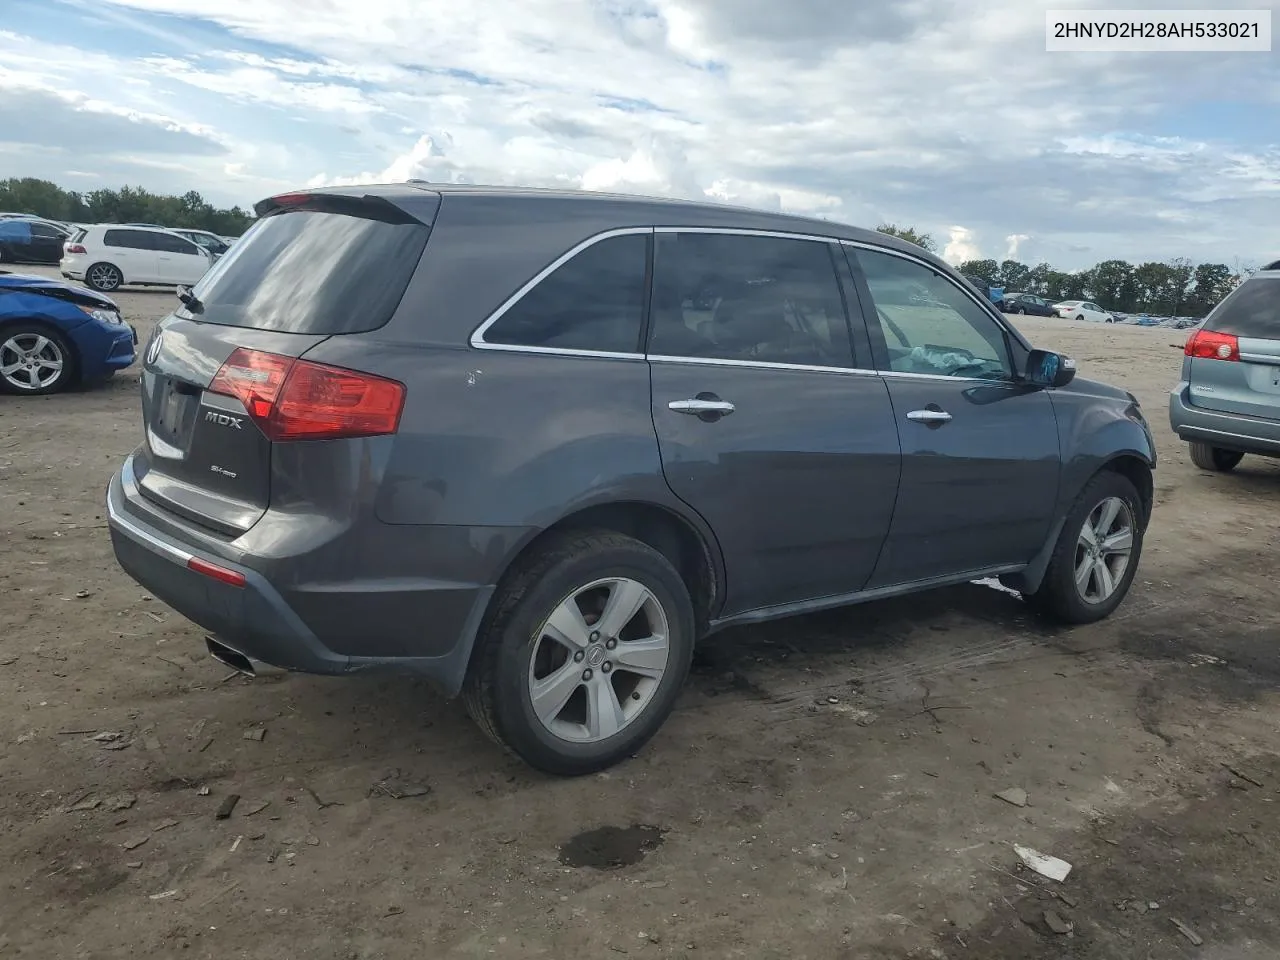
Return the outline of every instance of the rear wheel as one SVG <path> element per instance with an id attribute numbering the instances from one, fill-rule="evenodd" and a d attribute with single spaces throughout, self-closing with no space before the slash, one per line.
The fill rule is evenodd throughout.
<path id="1" fill-rule="evenodd" d="M 634 539 L 609 531 L 596 531 L 554 540 L 502 586 L 480 636 L 463 694 L 470 714 L 486 734 L 539 770 L 558 775 L 579 775 L 601 770 L 632 755 L 655 734 L 670 713 L 689 670 L 693 645 L 694 618 L 689 594 L 677 571 L 661 553 Z"/>
<path id="2" fill-rule="evenodd" d="M 1083 314 L 1079 314 L 1074 318 L 1078 321 L 1083 321 L 1085 318 Z"/>
<path id="3" fill-rule="evenodd" d="M 102 292 L 110 292 L 115 290 L 123 284 L 123 277 L 121 271 L 111 263 L 95 263 L 86 271 L 85 278 L 87 284 L 91 287 Z"/>
<path id="4" fill-rule="evenodd" d="M 1027 597 L 1027 601 L 1054 618 L 1069 624 L 1091 623 L 1109 616 L 1123 601 L 1135 576 L 1142 550 L 1144 509 L 1138 492 L 1131 480 L 1118 473 L 1103 470 L 1087 484 L 1066 518 L 1051 560 L 1038 590 Z"/>
<path id="5" fill-rule="evenodd" d="M 7 327 L 0 333 L 0 388 L 9 393 L 35 395 L 54 393 L 68 386 L 72 379 L 73 355 L 65 339 L 57 331 L 35 324 L 20 324 Z"/>
<path id="6" fill-rule="evenodd" d="M 1196 466 L 1204 470 L 1219 472 L 1228 472 L 1234 469 L 1241 461 L 1244 453 L 1217 448 L 1203 442 L 1191 441 L 1189 447 L 1191 459 Z"/>

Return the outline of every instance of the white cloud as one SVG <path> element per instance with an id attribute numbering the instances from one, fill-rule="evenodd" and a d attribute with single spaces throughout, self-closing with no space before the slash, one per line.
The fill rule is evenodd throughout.
<path id="1" fill-rule="evenodd" d="M 981 252 L 976 243 L 973 231 L 962 226 L 952 226 L 947 229 L 949 237 L 942 254 L 944 260 L 954 265 L 969 260 L 981 258 Z"/>
<path id="2" fill-rule="evenodd" d="M 1280 194 L 1280 146 L 1263 122 L 1243 124 L 1229 136 L 1193 136 L 1188 118 L 1216 89 L 1272 99 L 1280 85 L 1274 59 L 1244 57 L 1044 54 L 1044 9 L 1086 0 L 915 0 L 859 6 L 822 0 L 496 0 L 470 5 L 441 0 L 316 3 L 311 0 L 98 0 L 118 23 L 134 22 L 155 49 L 140 60 L 45 44 L 0 31 L 0 65 L 46 91 L 77 91 L 84 97 L 205 131 L 229 154 L 189 168 L 202 190 L 232 192 L 244 203 L 273 185 L 408 179 L 563 185 L 715 200 L 831 217 L 871 226 L 885 219 L 945 238 L 948 258 L 1020 253 L 1034 236 L 1034 251 L 1072 267 L 1094 258 L 1247 257 L 1271 242 Z M 181 26 L 194 17 L 218 25 L 196 37 Z M 1088 6 L 1125 6 L 1128 0 L 1089 0 Z"/>

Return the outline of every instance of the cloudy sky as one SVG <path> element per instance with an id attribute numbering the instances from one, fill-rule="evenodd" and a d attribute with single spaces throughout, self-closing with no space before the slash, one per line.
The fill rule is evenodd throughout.
<path id="1" fill-rule="evenodd" d="M 76 190 L 133 183 L 166 193 L 197 189 L 213 202 L 248 205 L 271 192 L 308 183 L 425 179 L 571 186 L 725 200 L 873 226 L 887 220 L 929 231 L 951 259 L 1007 256 L 1077 269 L 1103 259 L 1257 260 L 1280 255 L 1280 53 L 1045 53 L 1044 9 L 1213 6 L 1207 3 L 1003 0 L 343 0 L 0 0 L 0 176 L 42 176 Z"/>

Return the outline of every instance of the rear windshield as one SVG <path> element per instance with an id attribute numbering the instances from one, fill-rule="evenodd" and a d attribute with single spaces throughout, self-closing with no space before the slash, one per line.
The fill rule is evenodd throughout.
<path id="1" fill-rule="evenodd" d="M 196 317 L 201 322 L 288 332 L 326 335 L 364 332 L 382 327 L 395 311 L 421 257 L 430 228 L 420 223 L 395 223 L 340 213 L 311 210 L 295 210 L 265 217 L 257 221 L 205 275 L 193 290 L 204 308 Z"/>
<path id="2" fill-rule="evenodd" d="M 1265 339 L 1280 339 L 1280 277 L 1263 277 L 1255 276 L 1246 281 L 1211 314 L 1203 327 L 1207 330 L 1246 338 Z"/>

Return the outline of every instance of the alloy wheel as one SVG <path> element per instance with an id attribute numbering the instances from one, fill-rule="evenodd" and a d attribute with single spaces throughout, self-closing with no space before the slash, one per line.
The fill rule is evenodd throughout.
<path id="1" fill-rule="evenodd" d="M 643 714 L 661 684 L 670 656 L 668 615 L 652 591 L 634 579 L 616 577 L 594 581 L 570 593 L 552 611 L 534 636 L 528 674 L 528 690 L 534 713 L 545 729 L 559 739 L 577 743 L 597 743 L 615 735 Z"/>
<path id="2" fill-rule="evenodd" d="M 91 268 L 87 277 L 88 283 L 96 289 L 106 291 L 113 290 L 120 285 L 120 279 L 119 270 L 108 264 L 98 264 Z"/>
<path id="3" fill-rule="evenodd" d="M 1108 497 L 1100 502 L 1086 518 L 1079 535 L 1075 553 L 1074 578 L 1079 597 L 1087 603 L 1098 604 L 1107 601 L 1116 591 L 1124 579 L 1131 557 L 1134 541 L 1134 516 L 1130 504 L 1118 497 Z"/>
<path id="4" fill-rule="evenodd" d="M 0 376 L 17 391 L 28 392 L 50 388 L 63 374 L 66 362 L 63 352 L 56 342 L 38 333 L 19 333 L 5 340 L 0 346 Z"/>

